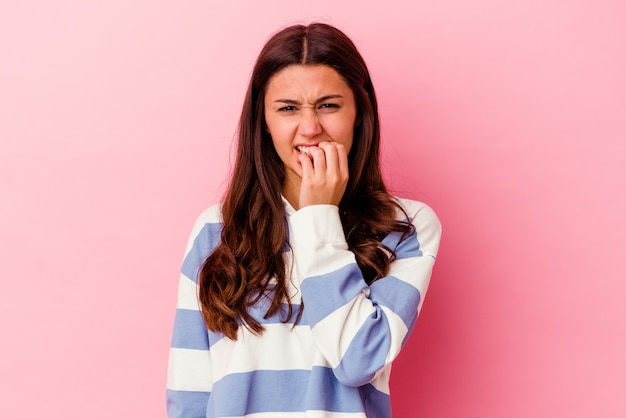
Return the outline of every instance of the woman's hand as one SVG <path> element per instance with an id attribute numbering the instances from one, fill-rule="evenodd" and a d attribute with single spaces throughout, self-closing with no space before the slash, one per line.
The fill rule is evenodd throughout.
<path id="1" fill-rule="evenodd" d="M 328 204 L 339 205 L 346 188 L 349 176 L 348 160 L 345 148 L 342 144 L 333 142 L 323 141 L 316 146 L 308 147 L 308 155 L 302 154 L 298 157 L 302 167 L 302 180 L 300 189 L 299 204 L 299 208 L 312 205 L 321 204 Z"/>

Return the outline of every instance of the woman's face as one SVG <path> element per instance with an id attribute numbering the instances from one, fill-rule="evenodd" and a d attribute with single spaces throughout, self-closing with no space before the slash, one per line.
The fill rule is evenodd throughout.
<path id="1" fill-rule="evenodd" d="M 306 151 L 308 147 L 315 146 L 324 141 L 340 142 L 349 154 L 353 140 L 353 135 L 357 112 L 353 91 L 340 75 L 331 67 L 324 65 L 290 65 L 273 75 L 267 84 L 264 101 L 265 109 L 265 122 L 277 153 L 284 164 L 286 181 L 299 184 L 302 176 L 302 167 L 297 156 Z"/>

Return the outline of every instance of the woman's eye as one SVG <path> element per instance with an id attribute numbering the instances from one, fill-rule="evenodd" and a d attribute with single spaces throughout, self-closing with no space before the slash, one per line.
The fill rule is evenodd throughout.
<path id="1" fill-rule="evenodd" d="M 334 110 L 339 108 L 339 105 L 338 105 L 334 103 L 322 103 L 318 108 L 318 109 L 323 110 Z"/>
<path id="2" fill-rule="evenodd" d="M 296 107 L 294 106 L 285 106 L 278 109 L 279 112 L 290 112 L 296 110 Z"/>

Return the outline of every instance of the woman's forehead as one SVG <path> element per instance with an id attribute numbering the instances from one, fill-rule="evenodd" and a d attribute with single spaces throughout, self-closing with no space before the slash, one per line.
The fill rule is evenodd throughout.
<path id="1" fill-rule="evenodd" d="M 266 90 L 266 99 L 275 100 L 283 99 L 306 100 L 317 100 L 321 97 L 332 95 L 338 95 L 343 97 L 352 95 L 352 90 L 341 75 L 337 71 L 331 67 L 326 65 L 306 65 L 298 64 L 288 66 L 282 69 L 272 76 L 269 81 Z"/>

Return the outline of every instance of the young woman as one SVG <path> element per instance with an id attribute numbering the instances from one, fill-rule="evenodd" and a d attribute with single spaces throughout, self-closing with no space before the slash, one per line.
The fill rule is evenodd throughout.
<path id="1" fill-rule="evenodd" d="M 433 211 L 423 203 L 389 196 L 379 166 L 379 122 L 374 89 L 365 63 L 352 42 L 336 28 L 323 24 L 288 27 L 272 37 L 262 50 L 255 65 L 240 119 L 236 163 L 223 203 L 205 210 L 194 226 L 183 263 L 168 375 L 168 417 L 235 417 L 299 418 L 304 417 L 391 417 L 388 381 L 391 365 L 411 332 L 425 295 L 439 243 L 440 225 Z"/>

